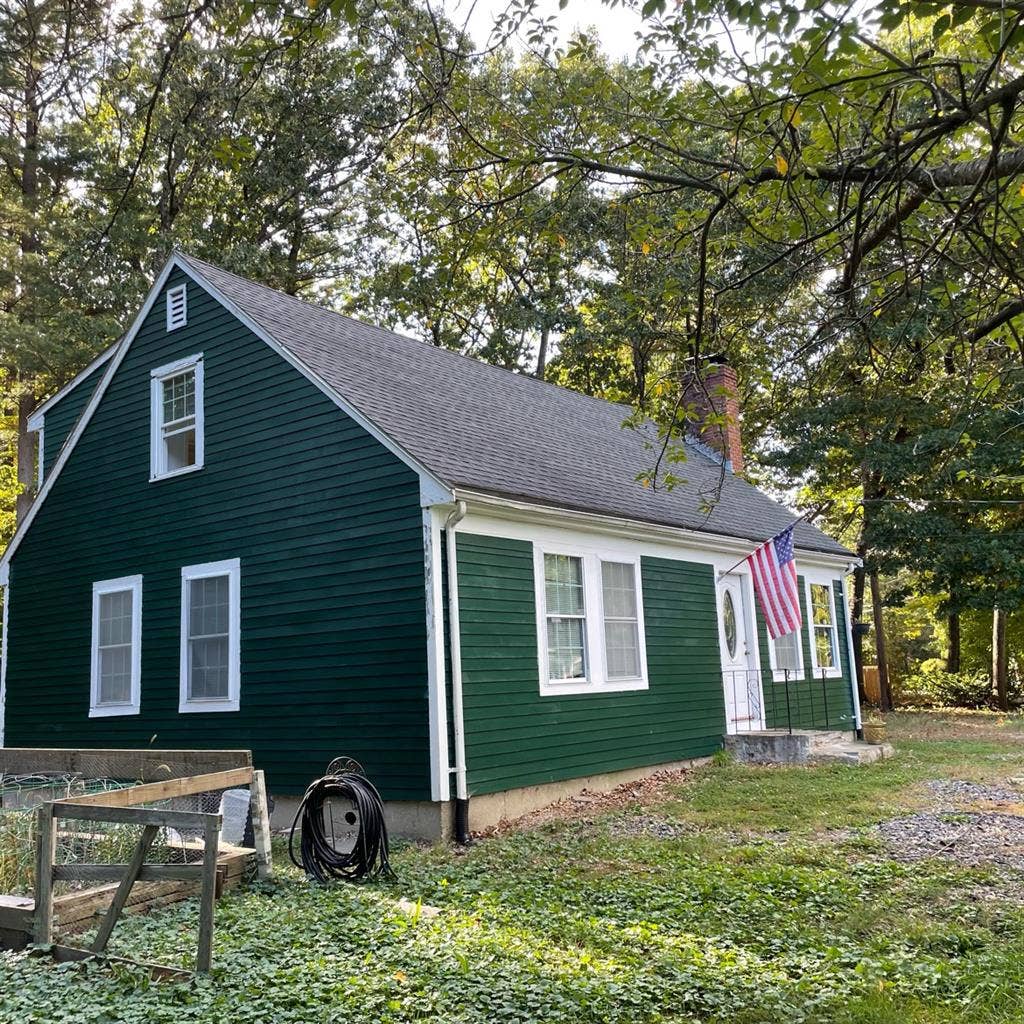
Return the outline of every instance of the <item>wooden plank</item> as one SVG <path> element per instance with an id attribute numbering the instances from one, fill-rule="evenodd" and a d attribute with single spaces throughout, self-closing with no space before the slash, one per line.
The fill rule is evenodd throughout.
<path id="1" fill-rule="evenodd" d="M 54 881 L 106 881 L 123 879 L 130 865 L 94 864 L 61 864 L 54 867 L 53 876 Z M 137 877 L 139 881 L 157 881 L 168 880 L 199 881 L 202 875 L 202 864 L 151 864 L 140 866 Z"/>
<path id="2" fill-rule="evenodd" d="M 60 800 L 50 805 L 56 818 L 140 825 L 153 825 L 178 829 L 206 829 L 211 820 L 216 819 L 218 829 L 221 821 L 221 815 L 200 812 L 128 807 L 82 806 Z"/>
<path id="3" fill-rule="evenodd" d="M 69 798 L 61 802 L 85 806 L 127 807 L 154 801 L 242 786 L 248 786 L 252 783 L 254 772 L 249 766 L 225 771 L 155 782 L 122 789 Z"/>
<path id="4" fill-rule="evenodd" d="M 271 830 L 264 774 L 263 770 L 254 770 L 250 792 L 251 798 L 250 803 L 255 845 L 258 877 L 264 879 L 272 876 Z"/>
<path id="5" fill-rule="evenodd" d="M 217 877 L 217 852 L 220 830 L 220 821 L 218 817 L 217 823 L 208 826 L 206 830 L 206 847 L 204 853 L 200 907 L 198 947 L 196 965 L 197 972 L 207 973 L 211 967 Z"/>
<path id="6" fill-rule="evenodd" d="M 80 748 L 24 748 L 0 747 L 0 771 L 16 774 L 42 773 L 65 774 L 79 774 L 87 778 L 118 778 L 146 783 L 165 780 L 176 775 L 193 775 L 252 766 L 251 751 L 243 749 L 210 750 L 202 749 L 168 749 L 164 750 L 121 748 L 96 749 Z"/>
<path id="7" fill-rule="evenodd" d="M 37 809 L 37 844 L 35 900 L 35 914 L 33 936 L 35 943 L 44 944 L 52 943 L 53 929 L 53 866 L 56 854 L 57 829 L 52 805 L 47 804 Z"/>
<path id="8" fill-rule="evenodd" d="M 95 960 L 100 963 L 118 964 L 146 969 L 153 980 L 162 981 L 189 981 L 193 976 L 193 972 L 159 964 L 148 963 L 106 954 L 100 955 L 91 950 L 60 944 L 51 947 L 49 952 L 55 961 L 59 963 Z"/>
<path id="9" fill-rule="evenodd" d="M 130 892 L 142 869 L 148 852 L 158 834 L 158 827 L 147 824 L 142 832 L 131 860 L 124 869 L 124 874 L 98 930 L 91 948 L 98 953 L 104 950 L 129 896 Z"/>

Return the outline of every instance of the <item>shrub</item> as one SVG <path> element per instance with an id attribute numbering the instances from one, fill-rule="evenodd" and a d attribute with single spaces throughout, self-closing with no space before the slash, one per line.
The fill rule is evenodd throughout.
<path id="1" fill-rule="evenodd" d="M 989 706 L 992 700 L 990 675 L 982 671 L 963 671 L 955 673 L 946 672 L 941 659 L 930 659 L 922 663 L 918 672 L 903 679 L 894 690 L 894 701 L 898 706 L 927 708 L 940 707 L 984 708 Z"/>

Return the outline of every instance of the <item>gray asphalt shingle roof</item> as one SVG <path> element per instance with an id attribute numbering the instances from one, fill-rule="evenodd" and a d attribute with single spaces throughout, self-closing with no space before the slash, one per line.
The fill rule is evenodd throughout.
<path id="1" fill-rule="evenodd" d="M 430 472 L 448 485 L 536 503 L 758 541 L 774 536 L 796 518 L 793 513 L 743 480 L 723 470 L 716 460 L 691 444 L 687 461 L 672 470 L 686 480 L 671 490 L 644 488 L 636 476 L 653 465 L 656 454 L 645 444 L 654 434 L 622 426 L 629 408 L 597 399 L 372 326 L 250 281 L 193 257 L 182 257 L 198 273 Z M 797 547 L 838 554 L 850 553 L 815 527 L 801 521 L 794 534 Z M 721 485 L 720 498 L 708 514 L 703 501 Z"/>

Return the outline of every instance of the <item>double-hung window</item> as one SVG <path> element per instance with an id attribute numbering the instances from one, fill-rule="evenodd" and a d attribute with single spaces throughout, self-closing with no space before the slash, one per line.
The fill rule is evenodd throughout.
<path id="1" fill-rule="evenodd" d="M 181 639 L 179 712 L 235 711 L 239 709 L 240 686 L 240 561 L 232 560 L 185 567 L 181 570 Z"/>
<path id="2" fill-rule="evenodd" d="M 808 582 L 808 600 L 810 631 L 810 645 L 813 668 L 820 673 L 823 669 L 826 675 L 839 675 L 840 671 L 838 631 L 833 590 L 831 583 L 815 582 Z"/>
<path id="3" fill-rule="evenodd" d="M 647 688 L 643 634 L 642 605 L 638 560 L 594 551 L 546 549 L 535 547 L 536 596 L 538 613 L 538 651 L 541 695 L 552 695 Z"/>
<path id="4" fill-rule="evenodd" d="M 142 576 L 130 576 L 93 583 L 92 599 L 92 623 L 90 717 L 138 714 L 140 709 L 141 667 Z"/>
<path id="5" fill-rule="evenodd" d="M 157 480 L 202 468 L 204 459 L 204 369 L 202 355 L 195 355 L 151 371 L 151 480 Z"/>

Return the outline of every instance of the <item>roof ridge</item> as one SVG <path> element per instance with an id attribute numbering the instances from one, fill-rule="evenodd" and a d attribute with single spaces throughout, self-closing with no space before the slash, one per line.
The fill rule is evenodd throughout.
<path id="1" fill-rule="evenodd" d="M 499 373 L 510 374 L 518 379 L 531 381 L 577 398 L 624 410 L 627 416 L 632 413 L 633 408 L 629 403 L 616 402 L 579 391 L 533 375 L 488 362 L 473 355 L 442 346 L 432 345 L 428 342 L 344 313 L 323 304 L 296 296 L 249 277 L 237 273 L 178 249 L 177 255 L 185 260 L 230 276 L 246 284 L 269 292 L 274 295 L 340 318 L 411 344 L 425 346 L 431 350 L 448 356 L 470 361 L 476 365 Z"/>

